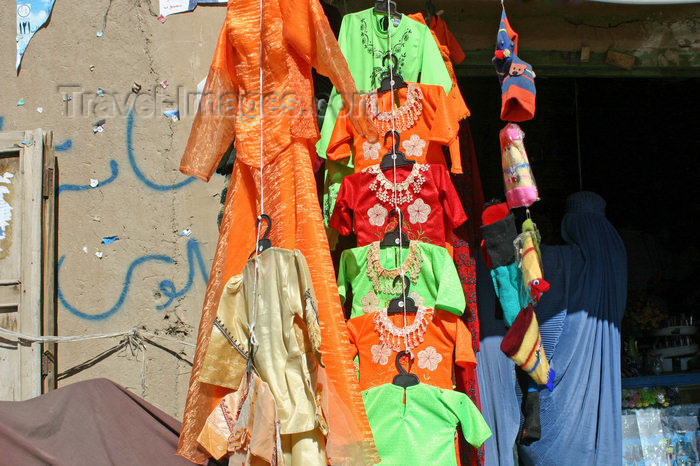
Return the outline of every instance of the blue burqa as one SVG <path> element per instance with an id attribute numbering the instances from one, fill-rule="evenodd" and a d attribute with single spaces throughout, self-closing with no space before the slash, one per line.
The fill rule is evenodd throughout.
<path id="1" fill-rule="evenodd" d="M 479 316 L 480 351 L 476 353 L 477 363 L 477 374 L 479 385 L 482 415 L 494 434 L 484 442 L 485 466 L 515 466 L 513 448 L 518 433 L 520 412 L 518 399 L 516 393 L 516 377 L 513 362 L 500 349 L 501 342 L 507 331 L 504 320 L 496 319 L 497 299 L 489 270 L 477 253 L 476 257 L 477 281 L 476 287 Z"/>
<path id="2" fill-rule="evenodd" d="M 551 285 L 536 308 L 544 348 L 556 375 L 553 391 L 540 390 L 541 439 L 528 446 L 518 446 L 518 454 L 524 464 L 548 465 L 557 464 L 600 465 L 614 465 L 622 463 L 620 328 L 626 302 L 627 268 L 625 249 L 620 237 L 605 217 L 605 200 L 592 192 L 581 192 L 569 196 L 561 230 L 565 246 L 542 246 L 542 254 L 544 277 Z M 516 412 L 512 425 L 504 426 L 504 440 L 495 442 L 500 446 L 497 456 L 503 461 L 508 456 L 500 445 L 511 439 L 513 428 L 518 429 L 519 417 Z M 481 394 L 482 406 L 488 397 L 495 399 L 503 397 L 503 388 L 489 386 Z M 504 402 L 504 412 L 492 415 L 499 422 L 513 415 L 513 402 Z M 501 372 L 504 366 L 500 360 L 495 370 Z M 495 404 L 487 399 L 486 404 L 493 409 Z M 505 393 L 512 393 L 508 386 Z M 492 457 L 487 450 L 487 458 Z"/>

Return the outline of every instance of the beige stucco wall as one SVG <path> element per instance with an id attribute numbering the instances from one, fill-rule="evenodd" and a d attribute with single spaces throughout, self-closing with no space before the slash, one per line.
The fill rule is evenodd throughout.
<path id="1" fill-rule="evenodd" d="M 198 7 L 195 12 L 171 16 L 162 25 L 157 19 L 157 1 L 117 0 L 93 2 L 57 1 L 48 26 L 38 32 L 27 49 L 19 76 L 15 76 L 14 6 L 8 2 L 0 13 L 0 30 L 5 31 L 0 44 L 0 113 L 5 131 L 40 127 L 55 132 L 55 142 L 65 150 L 57 151 L 60 169 L 59 252 L 61 263 L 57 281 L 64 301 L 58 306 L 58 334 L 109 333 L 139 327 L 194 343 L 205 286 L 198 259 L 200 254 L 208 274 L 217 239 L 216 218 L 224 178 L 216 174 L 210 183 L 190 182 L 177 169 L 192 121 L 180 104 L 183 120 L 174 122 L 161 115 L 159 107 L 149 116 L 143 99 L 129 121 L 126 111 L 112 111 L 112 106 L 98 105 L 97 114 L 87 105 L 80 108 L 77 95 L 66 104 L 59 86 L 75 86 L 69 92 L 81 89 L 87 94 L 101 89 L 120 100 L 130 96 L 134 81 L 142 85 L 142 97 L 157 87 L 170 109 L 177 96 L 193 91 L 206 74 L 226 8 L 220 7 Z M 601 52 L 612 46 L 631 52 L 649 44 L 676 50 L 677 55 L 697 46 L 696 9 L 688 8 L 686 16 L 676 7 L 662 19 L 657 13 L 635 13 L 635 21 L 608 28 L 576 25 L 576 11 L 567 6 L 564 20 L 552 7 L 513 5 L 510 16 L 528 50 L 578 50 L 583 43 Z M 145 354 L 123 349 L 88 368 L 61 380 L 60 385 L 95 377 L 108 377 L 141 395 L 144 368 L 145 398 L 176 417 L 182 416 L 190 366 L 172 354 L 147 344 Z M 466 50 L 490 48 L 495 35 L 499 14 L 497 3 L 444 2 L 440 7 L 456 13 L 445 16 Z M 113 347 L 119 339 L 60 344 L 58 373 L 63 373 Z M 625 21 L 622 7 L 614 7 L 615 15 L 612 19 L 585 5 L 585 21 Z M 161 342 L 185 360 L 192 360 L 193 349 L 171 342 Z M 103 182 L 94 189 L 66 190 L 66 185 L 88 185 L 93 178 Z M 92 123 L 105 117 L 104 132 L 94 134 Z M 101 237 L 119 235 L 119 240 L 109 245 L 100 245 Z M 170 301 L 162 292 L 179 294 L 163 309 L 158 309 Z M 191 236 L 179 236 L 179 232 L 191 228 Z M 410 2 L 400 2 L 404 11 L 410 10 Z M 166 90 L 157 86 L 164 80 L 169 81 Z M 15 105 L 23 97 L 24 107 Z M 104 28 L 102 38 L 95 34 Z"/>
<path id="2" fill-rule="evenodd" d="M 57 145 L 70 141 L 71 148 L 57 152 L 61 185 L 89 185 L 91 178 L 103 181 L 112 177 L 111 161 L 116 163 L 118 173 L 113 181 L 85 191 L 62 191 L 59 195 L 59 288 L 66 302 L 75 310 L 93 317 L 82 316 L 59 303 L 57 332 L 62 335 L 106 333 L 142 327 L 194 343 L 205 286 L 196 255 L 201 254 L 208 274 L 217 239 L 216 217 L 224 178 L 217 175 L 207 184 L 196 180 L 182 187 L 170 187 L 188 179 L 177 171 L 192 119 L 173 122 L 156 109 L 153 115 L 137 110 L 133 112 L 133 126 L 129 132 L 126 112 L 112 111 L 111 105 L 89 108 L 87 95 L 82 116 L 77 95 L 66 106 L 59 86 L 74 86 L 92 94 L 99 88 L 121 100 L 130 95 L 134 81 L 142 86 L 141 96 L 158 86 L 166 101 L 175 99 L 179 88 L 193 92 L 206 74 L 226 8 L 198 8 L 195 13 L 172 16 L 162 25 L 150 11 L 148 2 L 112 0 L 103 37 L 97 38 L 109 2 L 78 2 L 57 0 L 48 26 L 37 33 L 27 49 L 19 76 L 14 72 L 15 42 L 9 31 L 15 30 L 14 7 L 4 4 L 0 19 L 5 34 L 1 50 L 0 105 L 4 131 L 40 127 L 54 132 Z M 60 381 L 59 385 L 96 377 L 108 377 L 141 395 L 141 359 L 145 353 L 145 398 L 178 418 L 182 414 L 190 369 L 188 364 L 149 344 L 143 354 L 123 349 L 83 371 Z M 58 372 L 62 372 L 96 356 L 120 342 L 114 339 L 60 344 Z M 156 308 L 169 302 L 159 285 L 169 279 L 178 293 L 186 289 L 190 276 L 193 284 L 163 310 Z M 160 341 L 191 362 L 194 350 L 176 343 Z M 92 123 L 104 117 L 104 132 L 94 134 Z M 109 245 L 101 245 L 101 237 L 118 235 L 120 239 Z M 133 164 L 129 161 L 127 139 L 131 135 Z M 178 236 L 183 229 L 191 229 L 191 236 Z M 148 186 L 148 182 L 164 186 L 161 191 Z M 136 106 L 147 107 L 144 95 Z M 24 99 L 23 107 L 15 106 L 20 97 Z M 167 79 L 166 90 L 158 84 Z M 133 274 L 125 281 L 131 266 Z"/>

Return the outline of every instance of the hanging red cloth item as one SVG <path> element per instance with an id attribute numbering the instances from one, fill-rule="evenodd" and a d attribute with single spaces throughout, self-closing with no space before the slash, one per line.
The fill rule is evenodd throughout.
<path id="1" fill-rule="evenodd" d="M 422 241 L 445 247 L 452 239 L 452 229 L 466 222 L 466 217 L 446 169 L 442 165 L 416 164 L 396 168 L 396 183 L 393 182 L 393 174 L 391 169 L 383 171 L 380 165 L 373 165 L 360 172 L 345 177 L 341 185 L 333 214 L 328 225 L 344 236 L 354 232 L 357 236 L 357 246 L 363 246 L 381 239 L 388 229 L 393 228 L 391 212 L 393 208 L 401 209 L 403 222 L 402 227 L 410 240 Z"/>
<path id="2" fill-rule="evenodd" d="M 466 57 L 465 53 L 457 40 L 448 28 L 446 23 L 440 16 L 436 15 L 431 18 L 431 21 L 429 27 L 434 34 L 439 44 L 439 45 L 447 47 L 450 59 L 456 64 L 460 64 Z"/>

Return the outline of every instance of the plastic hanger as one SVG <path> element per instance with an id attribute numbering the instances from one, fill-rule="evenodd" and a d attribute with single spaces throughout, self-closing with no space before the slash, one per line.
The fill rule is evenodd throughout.
<path id="1" fill-rule="evenodd" d="M 403 367 L 400 362 L 401 356 L 405 354 L 411 357 L 411 353 L 408 351 L 402 351 L 397 354 L 395 361 L 395 364 L 399 374 L 394 377 L 392 383 L 395 385 L 405 388 L 416 385 L 420 384 L 419 378 L 414 374 L 408 373 Z"/>
<path id="2" fill-rule="evenodd" d="M 391 0 L 387 1 L 388 0 L 375 0 L 374 13 L 380 13 L 387 14 L 387 4 L 389 4 L 390 14 L 393 16 L 398 16 L 400 15 L 397 10 L 397 5 L 395 1 Z"/>
<path id="3" fill-rule="evenodd" d="M 415 161 L 407 159 L 405 154 L 399 150 L 400 136 L 398 131 L 390 130 L 384 136 L 384 144 L 386 144 L 389 135 L 393 134 L 394 138 L 394 145 L 393 150 L 384 154 L 381 160 L 380 167 L 381 170 L 389 170 L 395 167 L 400 167 L 415 164 Z"/>
<path id="4" fill-rule="evenodd" d="M 389 28 L 389 17 L 399 18 L 400 22 L 401 14 L 397 11 L 396 1 L 378 0 L 375 4 L 373 12 L 376 14 L 383 15 L 383 16 L 380 20 L 380 27 L 382 31 L 387 32 Z M 394 27 L 398 25 L 398 22 L 395 21 Z"/>
<path id="5" fill-rule="evenodd" d="M 387 315 L 409 313 L 416 313 L 418 310 L 414 300 L 409 296 L 410 284 L 410 279 L 406 274 L 394 277 L 393 286 L 396 286 L 397 280 L 402 279 L 403 281 L 403 288 L 401 293 L 398 297 L 391 300 L 390 301 L 387 307 Z"/>
<path id="6" fill-rule="evenodd" d="M 403 222 L 403 214 L 400 209 L 396 208 L 389 212 L 388 222 L 390 221 L 393 215 L 397 213 L 398 219 L 396 227 L 386 232 L 380 243 L 380 248 L 399 246 L 399 245 L 406 246 L 410 245 L 410 241 L 405 232 L 402 232 L 400 228 Z"/>
<path id="7" fill-rule="evenodd" d="M 268 236 L 271 229 L 271 218 L 266 214 L 261 214 L 256 221 L 256 230 L 257 232 L 261 220 L 267 220 L 267 227 L 262 237 L 257 241 L 256 245 L 256 249 L 250 254 L 249 258 L 256 254 L 258 254 L 271 247 L 272 245 L 271 241 Z"/>

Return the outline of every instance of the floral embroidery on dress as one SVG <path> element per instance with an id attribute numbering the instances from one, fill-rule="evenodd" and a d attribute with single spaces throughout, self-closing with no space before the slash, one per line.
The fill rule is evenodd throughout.
<path id="1" fill-rule="evenodd" d="M 388 363 L 388 359 L 392 352 L 391 348 L 382 344 L 376 344 L 371 347 L 372 359 L 375 364 L 385 365 Z"/>
<path id="2" fill-rule="evenodd" d="M 415 202 L 407 207 L 407 210 L 409 214 L 409 221 L 413 224 L 426 222 L 431 211 L 431 209 L 429 205 L 425 203 L 422 199 L 418 198 Z"/>
<path id="3" fill-rule="evenodd" d="M 381 226 L 385 223 L 388 213 L 387 209 L 383 207 L 383 206 L 379 204 L 375 204 L 372 208 L 368 209 L 367 213 L 369 217 L 369 224 L 376 226 Z"/>
<path id="4" fill-rule="evenodd" d="M 366 296 L 361 299 L 362 309 L 365 314 L 376 312 L 378 308 L 379 304 L 379 299 L 373 291 L 369 291 Z"/>
<path id="5" fill-rule="evenodd" d="M 443 358 L 441 354 L 439 354 L 433 346 L 428 346 L 423 350 L 418 353 L 418 364 L 419 368 L 434 371 Z"/>
<path id="6" fill-rule="evenodd" d="M 378 143 L 370 143 L 365 141 L 363 144 L 363 155 L 365 160 L 374 160 L 378 159 L 379 155 L 379 149 L 381 148 L 381 144 L 377 142 Z"/>
<path id="7" fill-rule="evenodd" d="M 402 143 L 403 148 L 405 152 L 408 157 L 420 157 L 423 153 L 423 151 L 426 145 L 426 141 L 420 138 L 417 134 L 413 134 L 410 138 Z"/>

